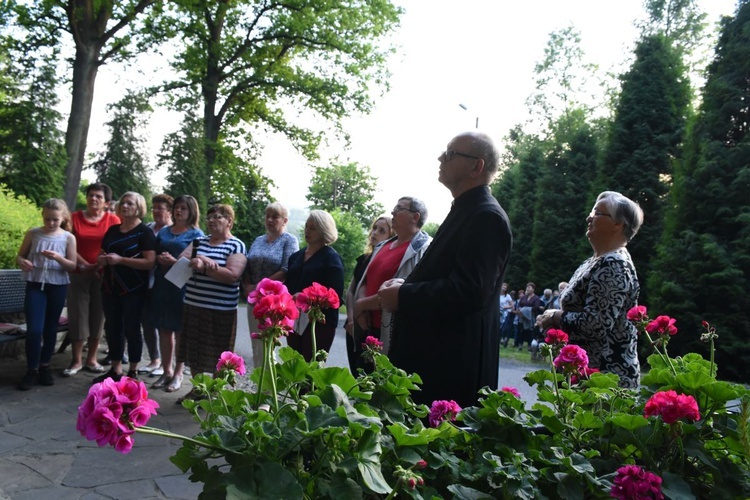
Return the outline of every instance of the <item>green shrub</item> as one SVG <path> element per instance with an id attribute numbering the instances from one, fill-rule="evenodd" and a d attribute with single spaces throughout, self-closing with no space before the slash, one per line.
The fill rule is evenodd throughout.
<path id="1" fill-rule="evenodd" d="M 41 219 L 40 210 L 34 203 L 24 196 L 18 196 L 4 184 L 0 184 L 0 269 L 13 269 L 17 267 L 15 259 L 25 234 L 31 227 L 41 226 Z"/>

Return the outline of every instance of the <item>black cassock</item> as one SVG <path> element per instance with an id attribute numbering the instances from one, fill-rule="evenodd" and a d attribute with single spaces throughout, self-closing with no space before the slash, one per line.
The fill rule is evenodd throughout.
<path id="1" fill-rule="evenodd" d="M 423 380 L 422 390 L 414 393 L 415 401 L 429 405 L 435 400 L 454 400 L 463 407 L 476 404 L 478 390 L 486 385 L 497 390 L 499 362 L 499 295 L 512 244 L 512 235 L 507 215 L 485 185 L 464 192 L 454 200 L 453 206 L 425 254 L 399 291 L 399 310 L 396 314 L 390 357 L 395 365 L 409 372 L 417 372 Z"/>

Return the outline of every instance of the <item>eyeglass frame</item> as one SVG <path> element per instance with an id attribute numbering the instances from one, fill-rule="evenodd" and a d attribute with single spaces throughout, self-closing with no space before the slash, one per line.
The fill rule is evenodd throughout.
<path id="1" fill-rule="evenodd" d="M 396 215 L 397 214 L 403 211 L 408 211 L 412 213 L 418 213 L 418 211 L 410 208 L 399 206 L 397 206 L 392 209 L 391 214 L 391 215 L 395 217 Z"/>
<path id="2" fill-rule="evenodd" d="M 593 218 L 599 216 L 604 216 L 612 218 L 614 217 L 611 214 L 599 211 L 595 209 L 590 212 L 589 217 Z"/>
<path id="3" fill-rule="evenodd" d="M 446 149 L 446 150 L 442 152 L 440 156 L 445 158 L 445 162 L 451 161 L 455 156 L 459 156 L 476 160 L 483 159 L 480 157 L 471 155 L 463 153 L 450 149 Z"/>
<path id="4" fill-rule="evenodd" d="M 207 214 L 206 219 L 207 221 L 221 219 L 228 219 L 229 217 L 223 214 L 217 213 L 213 213 L 208 215 Z"/>

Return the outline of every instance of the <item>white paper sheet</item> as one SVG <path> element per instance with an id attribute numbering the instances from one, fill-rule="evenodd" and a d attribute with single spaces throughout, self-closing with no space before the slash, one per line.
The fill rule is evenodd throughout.
<path id="1" fill-rule="evenodd" d="M 164 277 L 174 284 L 179 288 L 182 288 L 191 277 L 193 273 L 193 269 L 189 267 L 190 260 L 184 257 L 181 257 L 171 268 Z"/>

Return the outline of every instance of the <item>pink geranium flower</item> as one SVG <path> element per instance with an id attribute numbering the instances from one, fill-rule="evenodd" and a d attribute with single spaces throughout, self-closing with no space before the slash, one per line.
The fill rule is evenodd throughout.
<path id="1" fill-rule="evenodd" d="M 461 407 L 453 400 L 448 401 L 446 400 L 437 400 L 432 403 L 429 415 L 429 422 L 432 427 L 437 427 L 444 421 L 455 421 L 456 417 L 461 410 Z"/>
<path id="2" fill-rule="evenodd" d="M 559 329 L 548 329 L 545 339 L 545 343 L 550 344 L 567 344 L 569 340 L 568 335 L 563 331 Z"/>
<path id="3" fill-rule="evenodd" d="M 256 286 L 256 287 L 248 296 L 248 303 L 253 304 L 257 303 L 261 298 L 270 295 L 281 295 L 288 294 L 288 288 L 281 282 L 267 278 L 263 278 Z"/>
<path id="4" fill-rule="evenodd" d="M 501 390 L 503 392 L 507 392 L 520 399 L 521 395 L 518 390 L 514 387 L 502 387 Z"/>
<path id="5" fill-rule="evenodd" d="M 635 306 L 627 312 L 627 319 L 633 322 L 639 322 L 648 319 L 646 306 Z"/>
<path id="6" fill-rule="evenodd" d="M 383 342 L 373 336 L 367 336 L 364 343 L 362 344 L 362 348 L 374 350 L 381 353 L 383 346 Z"/>
<path id="7" fill-rule="evenodd" d="M 221 355 L 216 367 L 217 371 L 227 370 L 236 372 L 239 375 L 244 375 L 246 371 L 244 359 L 240 356 L 230 351 L 224 351 Z"/>
<path id="8" fill-rule="evenodd" d="M 646 325 L 646 330 L 649 334 L 670 335 L 675 335 L 678 331 L 675 325 L 676 321 L 675 319 L 665 315 L 661 315 Z"/>
<path id="9" fill-rule="evenodd" d="M 618 469 L 610 493 L 613 498 L 625 500 L 663 499 L 664 496 L 661 491 L 662 480 L 659 476 L 640 467 L 635 465 L 627 465 Z"/>
<path id="10" fill-rule="evenodd" d="M 76 428 L 86 439 L 96 441 L 99 446 L 112 445 L 118 452 L 127 453 L 132 449 L 133 441 L 131 435 L 135 432 L 135 428 L 146 425 L 151 415 L 155 415 L 159 404 L 155 401 L 150 399 L 144 383 L 124 376 L 120 381 L 116 382 L 109 378 L 102 382 L 93 385 L 89 390 L 87 397 L 79 407 Z"/>
<path id="11" fill-rule="evenodd" d="M 258 321 L 258 329 L 265 330 L 274 327 L 280 327 L 285 334 L 293 329 L 295 320 L 299 317 L 299 312 L 292 296 L 286 292 L 280 295 L 266 295 L 262 297 L 255 304 L 253 311 L 253 315 Z"/>
<path id="12" fill-rule="evenodd" d="M 678 394 L 674 391 L 670 390 L 655 393 L 647 402 L 644 409 L 644 417 L 656 416 L 660 416 L 666 424 L 671 424 L 682 418 L 694 421 L 701 419 L 697 402 L 692 395 Z"/>
<path id="13" fill-rule="evenodd" d="M 580 373 L 588 366 L 589 360 L 586 351 L 579 346 L 570 344 L 565 346 L 561 349 L 559 354 L 553 361 L 554 366 L 558 368 L 562 368 L 565 373 Z"/>

